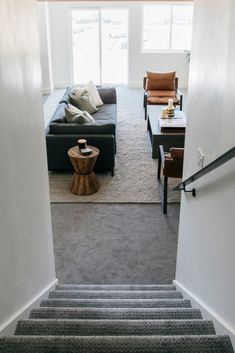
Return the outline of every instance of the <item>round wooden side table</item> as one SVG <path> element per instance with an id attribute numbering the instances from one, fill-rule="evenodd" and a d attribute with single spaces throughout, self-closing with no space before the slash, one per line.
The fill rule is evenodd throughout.
<path id="1" fill-rule="evenodd" d="M 79 152 L 78 146 L 74 146 L 68 150 L 68 155 L 72 164 L 74 169 L 74 173 L 72 182 L 71 187 L 71 193 L 78 195 L 90 195 L 97 192 L 99 188 L 99 184 L 93 171 L 95 164 L 100 152 L 98 148 L 92 146 L 88 146 L 93 152 L 88 155 L 84 155 Z"/>

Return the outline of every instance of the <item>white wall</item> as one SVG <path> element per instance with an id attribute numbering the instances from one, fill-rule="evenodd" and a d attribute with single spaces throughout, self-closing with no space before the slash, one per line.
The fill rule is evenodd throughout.
<path id="1" fill-rule="evenodd" d="M 1 170 L 0 179 L 0 235 L 1 239 L 0 254 L 0 332 L 19 313 L 53 283 L 55 279 L 52 236 L 49 200 L 45 142 L 43 123 L 40 60 L 35 0 L 0 0 L 0 22 L 4 32 L 0 40 L 0 86 L 1 90 L 0 99 L 1 112 L 0 151 Z"/>
<path id="2" fill-rule="evenodd" d="M 115 6 L 124 7 L 129 9 L 129 85 L 142 87 L 143 79 L 146 70 L 165 71 L 177 70 L 179 78 L 179 83 L 181 87 L 187 87 L 188 77 L 188 64 L 185 53 L 141 53 L 142 6 L 143 2 L 135 2 L 131 1 L 119 2 L 102 2 L 98 1 L 92 2 L 70 2 L 60 1 L 58 2 L 51 2 L 48 4 L 49 8 L 49 13 L 51 33 L 52 61 L 54 84 L 56 88 L 62 88 L 68 85 L 72 82 L 72 69 L 70 53 L 71 53 L 71 33 L 69 17 L 71 7 L 81 6 L 86 7 L 111 7 Z"/>
<path id="3" fill-rule="evenodd" d="M 235 205 L 235 159 L 195 183 L 197 194 L 195 199 L 188 194 L 182 194 L 182 200 L 180 222 L 176 280 L 182 286 L 235 335 L 235 282 L 234 278 L 235 260 L 235 219 L 234 215 Z M 234 12 L 235 8 L 234 0 L 194 0 L 194 28 L 189 85 L 188 112 L 188 117 L 186 139 L 186 152 L 184 168 L 184 177 L 187 177 L 198 169 L 197 160 L 197 149 L 199 145 L 205 155 L 205 164 L 209 163 L 227 150 L 235 145 L 235 123 L 233 106 L 235 101 L 235 48 L 234 44 L 235 22 Z"/>
<path id="4" fill-rule="evenodd" d="M 49 18 L 48 13 L 48 6 L 47 2 L 37 2 L 38 26 L 39 30 L 40 48 L 41 68 L 42 74 L 42 78 L 43 94 L 49 94 L 53 92 L 54 87 L 52 71 L 51 54 L 50 30 Z"/>

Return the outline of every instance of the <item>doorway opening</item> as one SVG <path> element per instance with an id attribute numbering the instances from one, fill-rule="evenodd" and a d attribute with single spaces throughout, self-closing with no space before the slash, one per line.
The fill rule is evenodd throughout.
<path id="1" fill-rule="evenodd" d="M 111 9 L 105 8 L 99 9 L 95 8 L 83 9 L 72 9 L 72 50 L 73 84 L 84 84 L 91 80 L 97 84 L 115 84 L 120 85 L 128 83 L 128 9 Z"/>

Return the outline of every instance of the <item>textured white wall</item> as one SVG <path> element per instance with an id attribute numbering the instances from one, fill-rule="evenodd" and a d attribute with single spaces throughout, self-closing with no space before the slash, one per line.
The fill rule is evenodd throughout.
<path id="1" fill-rule="evenodd" d="M 37 5 L 38 20 L 38 24 L 40 44 L 41 69 L 42 73 L 42 85 L 44 94 L 49 94 L 53 92 L 54 87 L 52 71 L 51 54 L 50 30 L 50 28 L 48 13 L 48 6 L 47 2 L 38 2 Z"/>
<path id="2" fill-rule="evenodd" d="M 234 334 L 235 330 L 235 283 L 234 279 L 235 259 L 234 253 L 235 247 L 235 219 L 234 215 L 235 203 L 235 159 L 195 183 L 198 196 L 194 199 L 189 195 L 182 195 L 176 280 L 191 293 Z M 197 159 L 197 147 L 201 148 L 205 155 L 205 164 L 209 163 L 227 150 L 235 145 L 235 123 L 233 106 L 235 101 L 235 16 L 235 0 L 194 0 L 194 28 L 189 87 L 188 110 L 188 121 L 186 137 L 186 150 L 184 170 L 184 177 L 188 177 L 192 173 L 198 170 Z"/>
<path id="3" fill-rule="evenodd" d="M 52 59 L 53 74 L 55 87 L 62 88 L 70 84 L 72 79 L 71 56 L 70 58 L 71 48 L 71 34 L 69 16 L 69 9 L 76 6 L 91 7 L 124 7 L 129 9 L 129 85 L 142 87 L 143 77 L 146 70 L 165 71 L 177 70 L 179 81 L 181 87 L 186 87 L 188 80 L 188 65 L 185 53 L 141 53 L 142 6 L 143 2 L 123 1 L 113 3 L 111 2 L 102 2 L 98 1 L 92 2 L 79 2 L 73 1 L 71 2 L 62 1 L 58 2 L 51 2 L 48 4 L 49 8 L 49 13 L 51 33 Z"/>
<path id="4" fill-rule="evenodd" d="M 1 90 L 0 99 L 1 112 L 0 151 L 1 170 L 0 179 L 0 235 L 1 239 L 0 254 L 0 331 L 17 314 L 49 286 L 54 282 L 55 278 L 52 237 L 49 200 L 48 183 L 42 103 L 40 59 L 36 12 L 36 0 L 0 0 L 0 22 L 4 32 L 0 40 L 0 86 Z"/>

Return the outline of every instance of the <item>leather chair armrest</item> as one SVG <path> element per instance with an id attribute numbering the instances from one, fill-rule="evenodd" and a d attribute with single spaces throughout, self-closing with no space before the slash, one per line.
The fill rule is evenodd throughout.
<path id="1" fill-rule="evenodd" d="M 184 156 L 184 148 L 171 148 L 170 151 L 171 158 L 174 160 L 183 160 Z"/>
<path id="2" fill-rule="evenodd" d="M 176 94 L 176 95 L 179 100 L 182 96 L 183 98 L 183 95 L 181 91 L 177 89 Z"/>
<path id="3" fill-rule="evenodd" d="M 181 110 L 182 110 L 183 104 L 183 94 L 177 89 L 176 93 L 176 97 L 179 99 L 180 109 Z"/>

